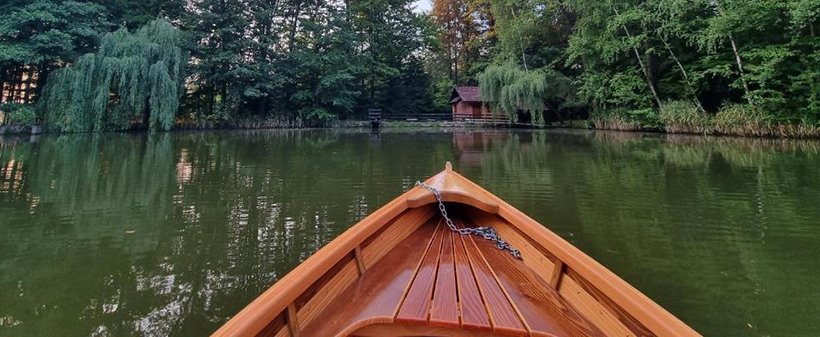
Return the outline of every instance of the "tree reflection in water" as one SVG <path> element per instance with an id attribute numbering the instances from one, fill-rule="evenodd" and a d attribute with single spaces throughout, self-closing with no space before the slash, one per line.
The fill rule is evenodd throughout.
<path id="1" fill-rule="evenodd" d="M 442 170 L 444 161 L 453 161 L 456 169 L 550 227 L 706 335 L 818 335 L 820 328 L 810 315 L 820 309 L 817 254 L 820 189 L 820 142 L 591 132 L 481 130 L 427 131 L 423 130 L 368 132 L 322 130 L 314 131 L 258 131 L 44 136 L 37 140 L 0 138 L 0 331 L 0 335 L 202 335 L 211 332 L 281 276 L 364 216 L 411 187 L 415 181 Z"/>

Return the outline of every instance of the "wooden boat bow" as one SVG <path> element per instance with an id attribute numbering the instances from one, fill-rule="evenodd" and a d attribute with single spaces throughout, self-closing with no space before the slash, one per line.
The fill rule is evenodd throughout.
<path id="1" fill-rule="evenodd" d="M 453 171 L 450 163 L 448 162 L 444 171 L 441 172 L 426 180 L 425 184 L 438 190 L 441 194 L 443 201 L 470 205 L 490 214 L 497 214 L 499 209 L 499 204 L 466 183 L 470 181 Z M 425 189 L 416 187 L 407 192 L 407 206 L 411 208 L 416 208 L 437 202 L 434 195 Z"/>
<path id="2" fill-rule="evenodd" d="M 453 170 L 448 162 L 445 170 L 426 180 L 426 184 L 438 190 L 457 227 L 490 226 L 512 245 L 521 250 L 522 261 L 496 249 L 492 243 L 470 235 L 460 235 L 445 226 L 438 211 L 436 197 L 429 191 L 417 186 L 375 211 L 310 257 L 266 291 L 215 332 L 214 336 L 494 336 L 699 336 L 695 331 L 594 260 L 540 224 Z"/>

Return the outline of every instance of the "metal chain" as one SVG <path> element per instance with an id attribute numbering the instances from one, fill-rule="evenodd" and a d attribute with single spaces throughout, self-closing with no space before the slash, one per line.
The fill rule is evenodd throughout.
<path id="1" fill-rule="evenodd" d="M 514 248 L 502 238 L 501 238 L 493 227 L 488 226 L 469 228 L 457 228 L 449 217 L 442 199 L 441 192 L 437 189 L 417 180 L 416 185 L 428 190 L 434 195 L 438 203 L 438 207 L 449 229 L 461 235 L 474 235 L 482 237 L 487 240 L 494 242 L 498 249 L 507 251 L 516 258 L 520 260 L 522 259 L 520 251 Z"/>

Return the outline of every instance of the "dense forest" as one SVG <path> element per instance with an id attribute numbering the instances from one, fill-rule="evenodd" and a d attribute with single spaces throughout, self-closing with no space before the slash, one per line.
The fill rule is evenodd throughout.
<path id="1" fill-rule="evenodd" d="M 387 113 L 449 112 L 449 96 L 455 85 L 479 85 L 485 101 L 514 120 L 524 111 L 536 122 L 586 118 L 591 126 L 602 128 L 665 130 L 671 132 L 720 133 L 763 135 L 820 135 L 820 1 L 808 0 L 433 0 L 430 13 L 419 13 L 409 0 L 145 0 L 7 0 L 0 8 L 0 82 L 6 123 L 42 123 L 54 131 L 97 131 L 139 128 L 162 129 L 227 125 L 270 126 L 320 125 L 330 121 L 362 118 L 368 107 L 380 107 Z"/>

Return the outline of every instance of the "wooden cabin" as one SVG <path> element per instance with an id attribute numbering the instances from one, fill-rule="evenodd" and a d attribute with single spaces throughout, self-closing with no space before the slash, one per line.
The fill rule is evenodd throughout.
<path id="1" fill-rule="evenodd" d="M 501 113 L 493 113 L 488 104 L 485 103 L 481 96 L 480 91 L 478 86 L 464 86 L 460 87 L 455 87 L 451 94 L 450 101 L 454 121 L 460 121 L 480 119 L 484 120 L 489 119 L 505 120 L 506 117 Z"/>
<path id="2" fill-rule="evenodd" d="M 483 100 L 478 86 L 464 86 L 460 87 L 455 87 L 451 94 L 450 101 L 453 117 L 453 121 L 462 121 L 477 120 L 485 122 L 504 122 L 509 119 L 504 112 L 493 112 L 488 103 Z M 532 117 L 527 109 L 521 106 L 517 113 L 517 123 L 531 123 Z M 545 112 L 549 110 L 548 106 L 545 104 L 541 107 Z"/>

